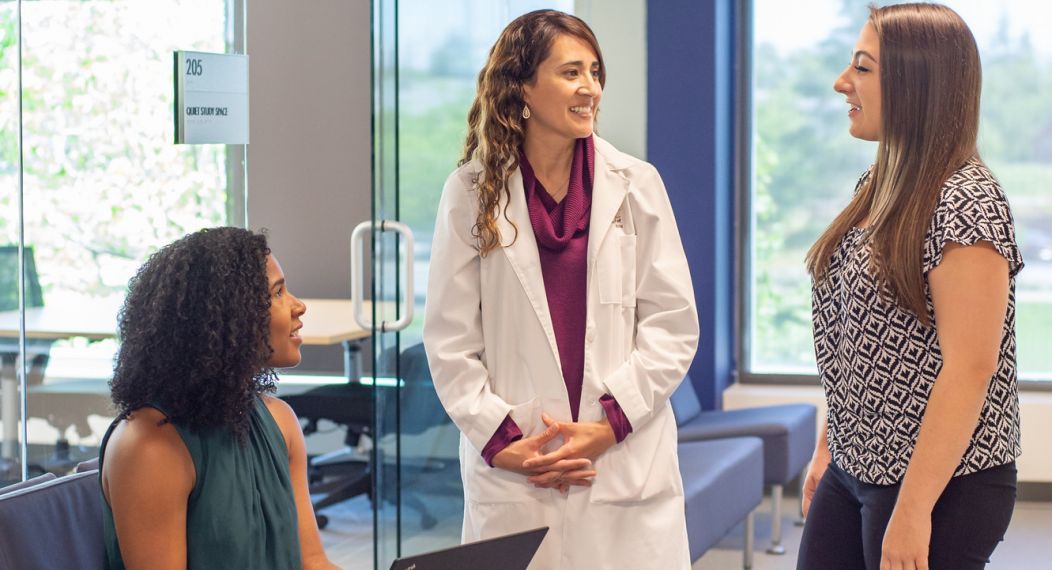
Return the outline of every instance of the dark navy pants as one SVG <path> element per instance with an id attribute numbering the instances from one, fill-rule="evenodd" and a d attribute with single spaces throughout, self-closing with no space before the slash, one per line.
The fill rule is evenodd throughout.
<path id="1" fill-rule="evenodd" d="M 844 471 L 831 462 L 816 491 L 806 520 L 797 566 L 797 570 L 879 570 L 882 543 L 885 531 L 895 505 L 900 485 L 875 485 L 862 482 Z M 1013 512 L 1016 494 L 1017 469 L 1013 462 L 971 474 L 952 478 L 933 509 L 931 541 L 929 547 L 929 565 L 931 570 L 960 570 L 983 569 L 1007 529 Z"/>

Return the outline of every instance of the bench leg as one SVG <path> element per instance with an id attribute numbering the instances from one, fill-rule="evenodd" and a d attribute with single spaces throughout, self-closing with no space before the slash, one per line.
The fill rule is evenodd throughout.
<path id="1" fill-rule="evenodd" d="M 773 555 L 783 555 L 787 552 L 781 544 L 782 536 L 782 509 L 783 489 L 783 485 L 772 485 L 772 491 L 771 498 L 772 506 L 771 510 L 772 516 L 772 534 L 771 543 L 766 552 Z"/>
<path id="2" fill-rule="evenodd" d="M 799 478 L 801 482 L 801 485 L 799 491 L 799 497 L 798 516 L 793 525 L 797 527 L 802 527 L 805 525 L 805 521 L 803 508 L 804 502 L 804 496 L 803 485 L 806 478 L 807 470 L 808 470 L 806 466 L 801 473 Z"/>
<path id="3" fill-rule="evenodd" d="M 804 502 L 803 490 L 801 489 L 799 500 L 798 510 L 798 514 L 796 520 L 794 520 L 794 526 L 799 527 L 803 527 L 805 524 L 805 519 L 803 515 L 803 500 Z"/>
<path id="4" fill-rule="evenodd" d="M 750 570 L 753 566 L 754 536 L 754 513 L 750 512 L 745 519 L 744 532 L 743 567 L 746 570 Z"/>

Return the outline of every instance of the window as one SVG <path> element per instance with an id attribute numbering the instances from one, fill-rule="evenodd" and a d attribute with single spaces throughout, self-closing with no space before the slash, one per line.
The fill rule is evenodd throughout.
<path id="1" fill-rule="evenodd" d="M 227 172 L 225 147 L 218 145 L 173 145 L 171 53 L 176 49 L 226 52 L 225 0 L 179 0 L 148 7 L 128 2 L 35 3 L 23 5 L 24 159 L 26 244 L 34 247 L 46 304 L 76 305 L 108 298 L 118 304 L 133 273 L 149 253 L 188 232 L 227 222 Z M 61 343 L 53 349 L 53 367 L 75 363 L 76 353 L 87 354 L 74 343 Z M 104 342 L 93 346 L 108 376 L 113 343 Z"/>
<path id="2" fill-rule="evenodd" d="M 751 170 L 743 266 L 746 291 L 743 324 L 743 376 L 816 374 L 811 332 L 810 282 L 804 266 L 804 254 L 823 229 L 846 204 L 857 179 L 873 160 L 876 144 L 850 138 L 843 97 L 833 92 L 832 83 L 848 62 L 848 56 L 868 15 L 868 0 L 810 0 L 788 3 L 772 0 L 756 0 L 752 3 L 751 88 Z M 1052 195 L 1046 188 L 1052 177 L 1052 65 L 1052 40 L 1042 24 L 1052 18 L 1052 6 L 1036 0 L 1008 0 L 997 3 L 974 0 L 945 0 L 970 25 L 979 45 L 984 77 L 979 150 L 1004 187 L 1014 211 L 1018 240 L 1026 265 L 1016 281 L 1018 361 L 1021 380 L 1052 380 L 1052 352 L 1045 348 L 1052 335 L 1052 230 Z"/>
<path id="3" fill-rule="evenodd" d="M 223 145 L 174 145 L 172 51 L 180 48 L 224 53 L 233 44 L 232 0 L 172 0 L 149 2 L 88 0 L 40 2 L 0 3 L 0 166 L 0 246 L 10 249 L 22 241 L 27 251 L 27 281 L 38 281 L 40 294 L 26 302 L 74 316 L 100 312 L 115 317 L 130 278 L 150 253 L 184 234 L 204 227 L 242 222 L 236 208 L 243 205 L 243 179 L 238 175 L 240 152 L 230 154 Z M 30 474 L 56 466 L 53 460 L 77 460 L 94 454 L 106 424 L 108 388 L 117 340 L 92 341 L 76 337 L 46 340 L 44 364 L 30 368 L 27 431 Z M 91 409 L 90 421 L 56 406 L 53 383 L 78 382 L 76 412 Z M 17 408 L 6 405 L 0 413 L 6 431 L 0 460 L 13 459 Z M 14 260 L 3 265 L 4 296 L 18 290 Z M 5 365 L 4 394 L 12 394 L 14 380 Z M 0 485 L 18 470 L 0 473 Z M 20 227 L 18 206 L 21 201 L 24 225 Z M 15 353 L 5 352 L 5 364 L 14 358 Z M 17 301 L 3 310 L 17 312 Z M 21 127 L 22 156 L 18 152 Z"/>
<path id="4" fill-rule="evenodd" d="M 415 321 L 402 335 L 403 347 L 420 341 L 432 235 L 440 196 L 447 176 L 457 167 L 467 132 L 467 115 L 474 98 L 478 74 L 486 62 L 490 48 L 506 25 L 520 15 L 533 10 L 547 8 L 573 13 L 573 3 L 566 1 L 509 0 L 505 2 L 482 2 L 466 1 L 455 4 L 408 1 L 399 5 L 399 106 L 398 110 L 399 162 L 398 202 L 400 219 L 413 228 L 415 239 Z"/>

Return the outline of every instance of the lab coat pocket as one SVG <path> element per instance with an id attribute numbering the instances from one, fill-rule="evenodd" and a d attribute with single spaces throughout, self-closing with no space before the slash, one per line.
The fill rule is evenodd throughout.
<path id="1" fill-rule="evenodd" d="M 540 415 L 541 411 L 540 402 L 536 397 L 526 402 L 512 407 L 509 414 L 525 437 L 536 435 L 533 431 L 541 424 Z"/>
<path id="2" fill-rule="evenodd" d="M 601 304 L 618 304 L 622 302 L 622 283 L 621 268 L 622 258 L 618 236 L 610 235 L 600 247 L 597 256 L 597 269 L 599 300 Z"/>
<path id="3" fill-rule="evenodd" d="M 479 504 L 514 503 L 535 500 L 541 493 L 547 493 L 547 489 L 537 489 L 528 483 L 525 476 L 498 468 L 490 467 L 482 457 L 480 452 L 462 438 L 461 449 L 462 474 L 464 485 L 465 499 Z M 514 407 L 508 412 L 526 437 L 532 436 L 540 421 L 539 417 L 541 412 L 540 401 L 535 398 Z"/>
<path id="4" fill-rule="evenodd" d="M 682 482 L 679 475 L 677 453 L 674 442 L 676 432 L 665 429 L 665 433 L 631 434 L 622 442 L 599 457 L 595 463 L 596 475 L 591 491 L 590 502 L 614 504 L 634 503 L 671 496 L 682 492 Z M 643 434 L 642 438 L 635 437 Z"/>
<path id="5" fill-rule="evenodd" d="M 619 241 L 621 262 L 621 282 L 622 304 L 626 307 L 636 307 L 636 241 L 637 239 L 635 235 L 624 235 L 619 237 Z"/>
<path id="6" fill-rule="evenodd" d="M 636 236 L 623 234 L 620 230 L 612 230 L 607 242 L 602 245 L 598 253 L 599 303 L 608 304 L 620 304 L 627 307 L 634 307 L 636 303 Z"/>

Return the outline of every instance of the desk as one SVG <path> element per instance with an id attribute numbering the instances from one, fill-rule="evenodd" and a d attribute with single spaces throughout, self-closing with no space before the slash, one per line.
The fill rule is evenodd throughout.
<path id="1" fill-rule="evenodd" d="M 99 340 L 116 337 L 117 317 L 122 300 L 110 298 L 75 304 L 54 304 L 27 309 L 25 313 L 26 338 L 56 340 L 77 337 Z M 361 362 L 357 356 L 361 341 L 371 336 L 371 331 L 363 329 L 354 321 L 352 301 L 345 299 L 301 299 L 307 306 L 307 312 L 302 319 L 303 327 L 300 333 L 305 345 L 323 345 L 344 344 L 344 372 L 350 380 L 360 378 Z M 18 403 L 18 373 L 14 378 L 0 377 L 0 423 L 3 440 L 0 458 L 14 456 L 17 445 L 17 423 L 20 415 Z M 0 337 L 14 338 L 19 336 L 20 319 L 19 311 L 1 311 L 0 316 Z M 371 312 L 371 305 L 366 301 L 365 312 Z"/>
<path id="2" fill-rule="evenodd" d="M 361 341 L 371 337 L 371 331 L 360 327 L 353 316 L 353 302 L 347 299 L 301 299 L 307 307 L 307 313 L 302 317 L 303 325 L 300 334 L 305 345 L 325 345 L 342 344 L 344 348 L 344 372 L 349 381 L 360 380 L 362 371 L 361 360 L 359 356 Z M 366 301 L 363 305 L 363 313 L 370 314 L 372 310 L 371 302 Z"/>
<path id="3" fill-rule="evenodd" d="M 26 338 L 54 340 L 75 337 L 83 337 L 93 340 L 100 340 L 116 336 L 117 316 L 120 306 L 120 301 L 109 298 L 78 304 L 59 304 L 42 307 L 27 308 L 25 312 Z M 18 338 L 20 322 L 19 311 L 0 311 L 0 337 Z"/>
<path id="4" fill-rule="evenodd" d="M 55 340 L 74 337 L 83 337 L 93 340 L 100 340 L 116 336 L 119 301 L 110 298 L 77 304 L 58 304 L 42 307 L 27 308 L 25 312 L 26 338 Z M 3 376 L 0 380 L 0 425 L 3 435 L 0 457 L 12 458 L 17 448 L 17 429 L 19 416 L 18 383 L 17 368 L 21 366 L 21 360 L 17 360 L 15 377 Z M 18 310 L 0 312 L 0 337 L 18 338 L 21 320 Z"/>

